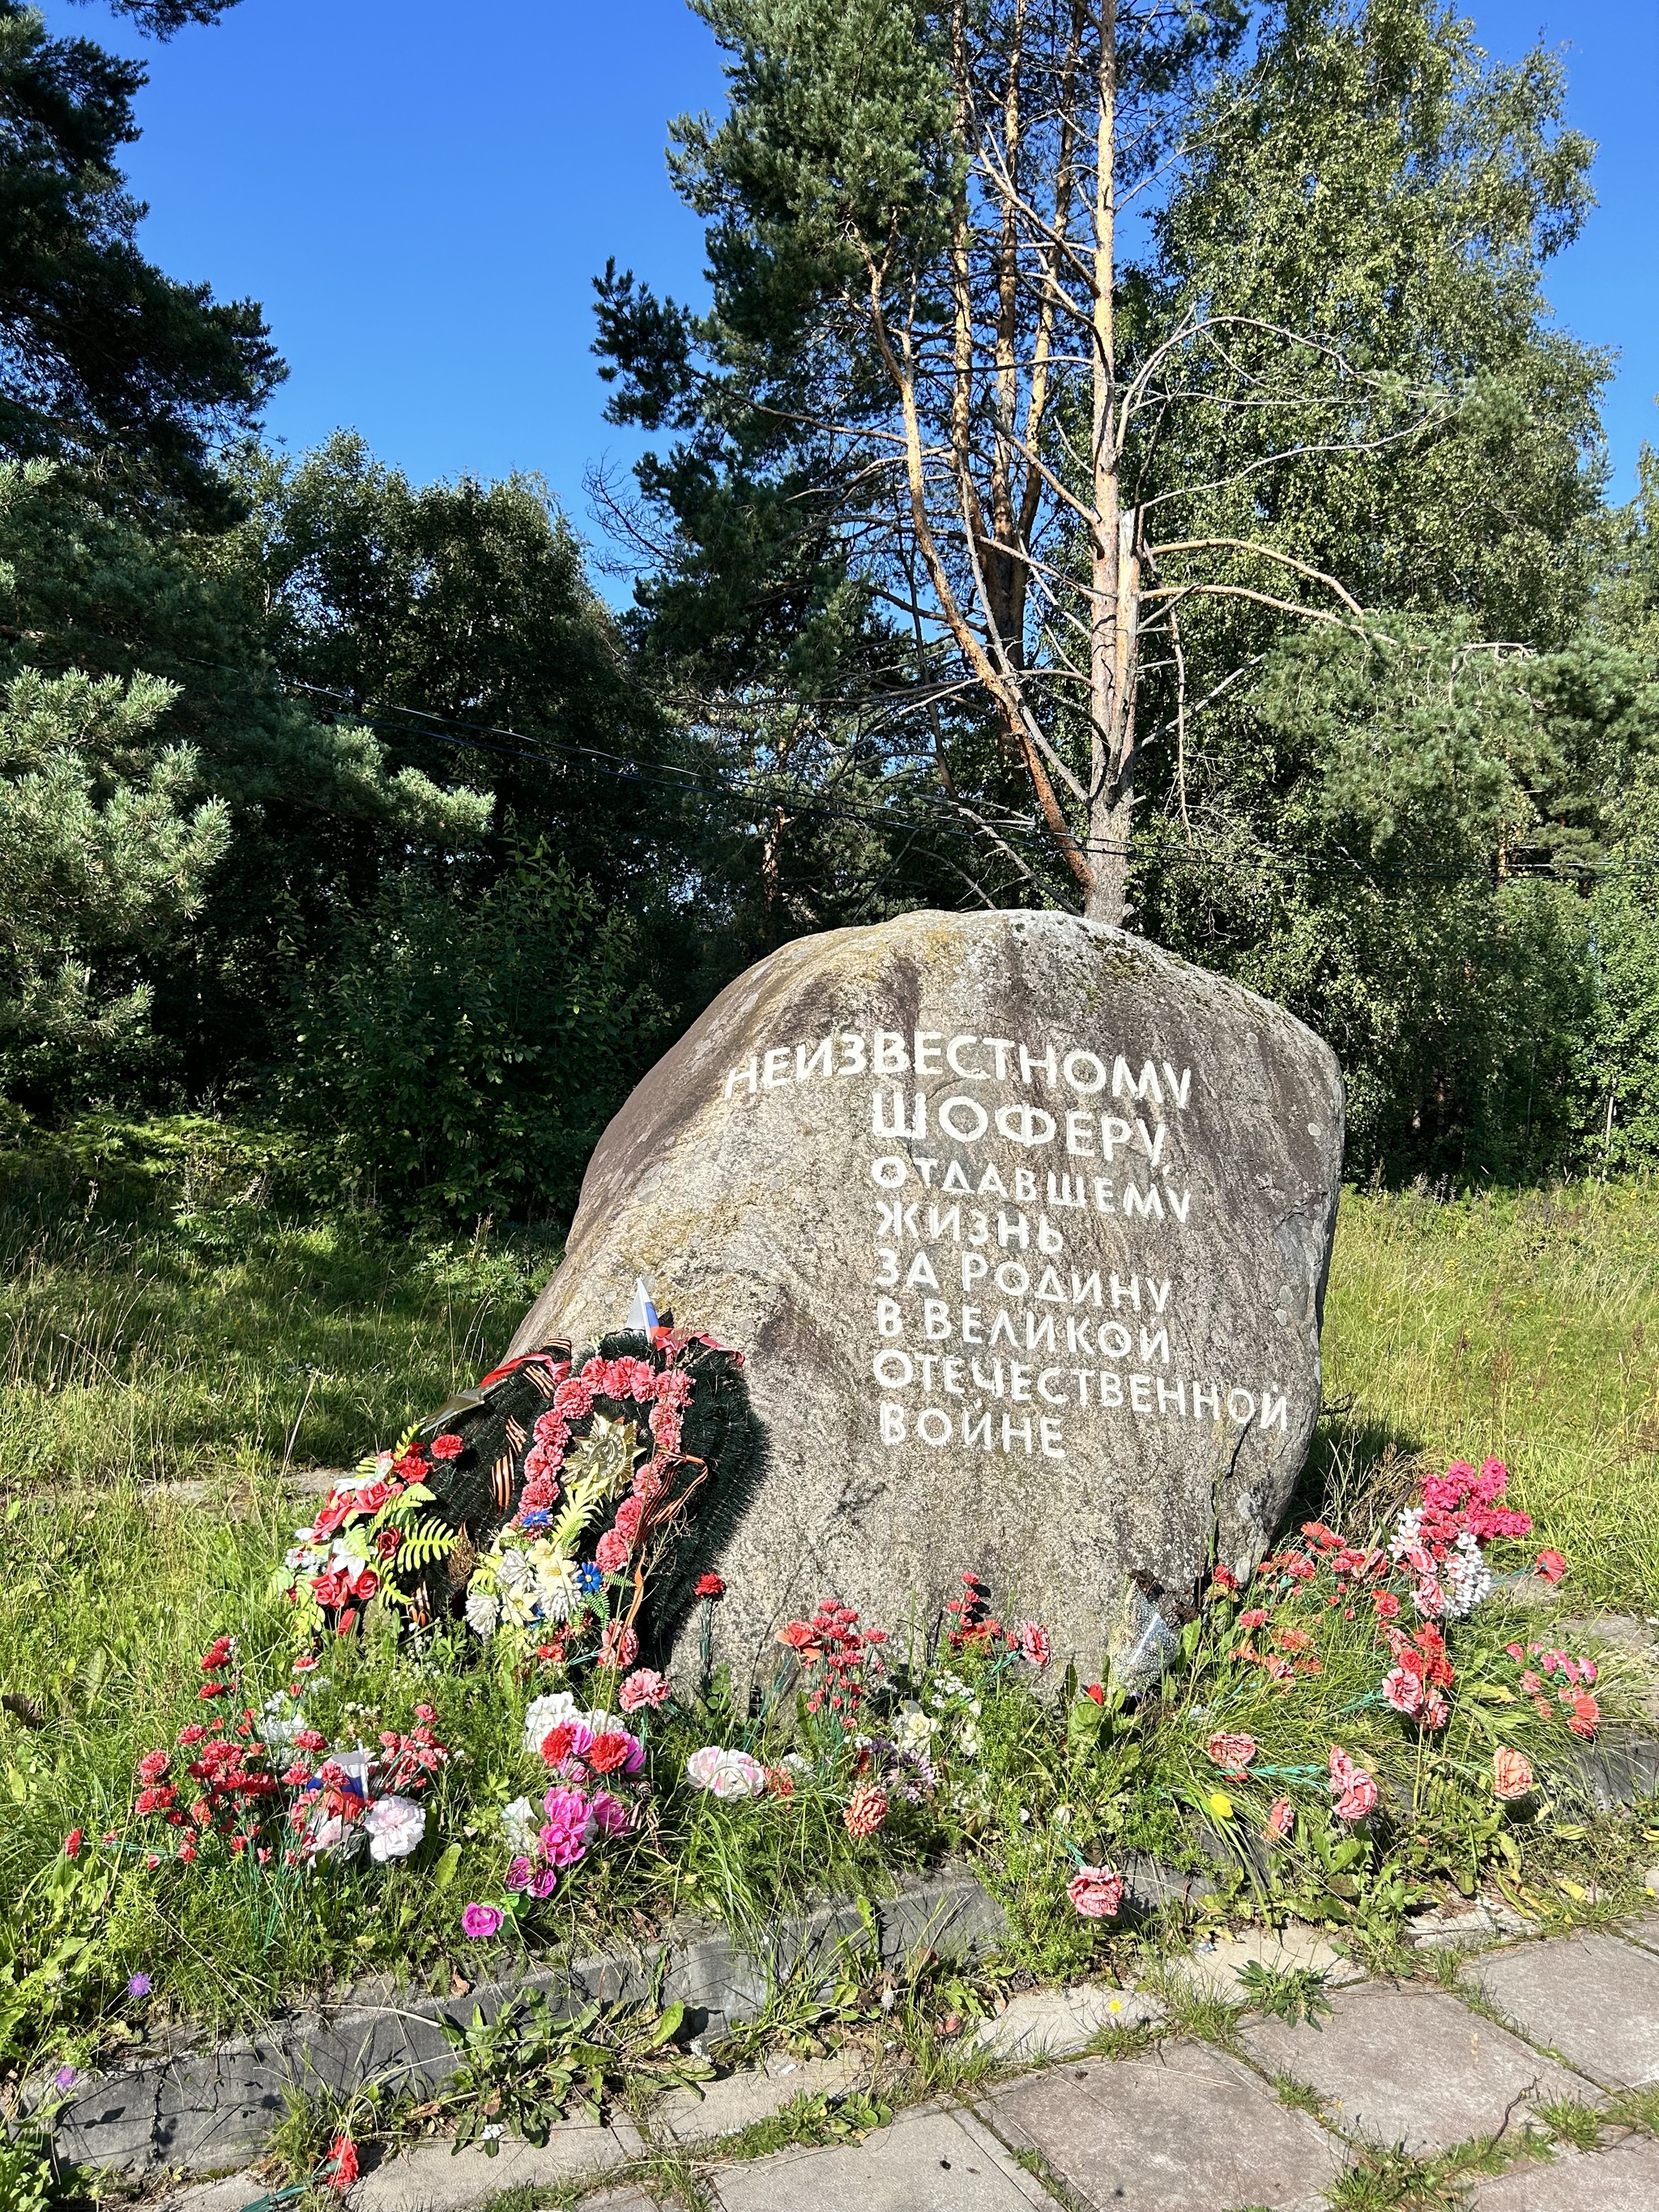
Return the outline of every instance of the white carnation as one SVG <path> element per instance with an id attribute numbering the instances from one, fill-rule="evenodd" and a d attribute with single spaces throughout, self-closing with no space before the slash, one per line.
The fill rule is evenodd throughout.
<path id="1" fill-rule="evenodd" d="M 423 1808 L 411 1799 L 390 1794 L 372 1803 L 365 1815 L 363 1826 L 368 1834 L 370 1857 L 377 1863 L 408 1856 L 418 1847 L 424 1832 L 427 1817 Z"/>
<path id="2" fill-rule="evenodd" d="M 501 1808 L 501 1818 L 504 1836 L 509 1851 L 515 1855 L 529 1855 L 532 1850 L 537 1838 L 538 1821 L 530 1800 L 526 1797 L 520 1797 Z"/>
<path id="3" fill-rule="evenodd" d="M 488 1640 L 493 1636 L 498 1623 L 500 1610 L 499 1601 L 495 1596 L 481 1590 L 471 1589 L 465 1598 L 465 1616 L 468 1626 L 482 1638 Z"/>

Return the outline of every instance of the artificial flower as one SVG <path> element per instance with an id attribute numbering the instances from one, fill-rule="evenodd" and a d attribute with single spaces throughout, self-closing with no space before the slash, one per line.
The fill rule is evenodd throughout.
<path id="1" fill-rule="evenodd" d="M 441 1462 L 452 1460 L 459 1456 L 465 1448 L 464 1440 L 458 1433 L 446 1431 L 432 1440 L 429 1448 L 432 1457 Z"/>
<path id="2" fill-rule="evenodd" d="M 463 1931 L 468 1938 L 477 1941 L 489 1940 L 497 1934 L 503 1924 L 505 1915 L 501 1909 L 493 1905 L 472 1902 L 465 1906 L 462 1917 Z"/>
<path id="3" fill-rule="evenodd" d="M 1206 1747 L 1207 1755 L 1230 1779 L 1242 1779 L 1257 1752 L 1257 1741 L 1246 1733 L 1218 1732 L 1208 1738 Z"/>
<path id="4" fill-rule="evenodd" d="M 766 1775 L 761 1764 L 742 1751 L 712 1745 L 702 1747 L 687 1758 L 686 1776 L 693 1787 L 709 1792 L 720 1800 L 732 1800 L 764 1794 Z"/>
<path id="5" fill-rule="evenodd" d="M 1534 1776 L 1530 1763 L 1523 1753 L 1513 1747 L 1504 1746 L 1495 1751 L 1493 1763 L 1493 1784 L 1495 1794 L 1501 1802 L 1514 1802 L 1525 1798 L 1534 1789 Z"/>
<path id="6" fill-rule="evenodd" d="M 540 1754 L 546 1738 L 556 1727 L 580 1718 L 575 1696 L 568 1691 L 548 1693 L 532 1700 L 526 1711 L 523 1740 L 524 1751 L 533 1757 Z"/>
<path id="7" fill-rule="evenodd" d="M 719 1599 L 726 1594 L 726 1584 L 719 1574 L 707 1571 L 699 1577 L 695 1586 L 695 1595 L 700 1598 L 710 1600 Z"/>
<path id="8" fill-rule="evenodd" d="M 1290 1838 L 1294 1830 L 1295 1816 L 1293 1803 L 1286 1797 L 1281 1796 L 1274 1800 L 1269 1810 L 1265 1825 L 1265 1833 L 1271 1841 L 1284 1841 Z"/>
<path id="9" fill-rule="evenodd" d="M 364 1815 L 363 1825 L 369 1838 L 369 1857 L 378 1864 L 410 1856 L 419 1847 L 426 1828 L 426 1812 L 417 1802 L 405 1796 L 390 1793 L 374 1801 Z"/>
<path id="10" fill-rule="evenodd" d="M 618 1696 L 623 1711 L 630 1713 L 640 1709 L 658 1710 L 665 1703 L 669 1694 L 670 1684 L 660 1673 L 649 1668 L 639 1668 L 624 1678 L 620 1686 Z"/>
<path id="11" fill-rule="evenodd" d="M 1331 1790 L 1336 1796 L 1335 1816 L 1345 1822 L 1357 1821 L 1373 1811 L 1378 1801 L 1378 1789 L 1373 1775 L 1358 1767 L 1341 1747 L 1333 1746 L 1328 1755 L 1328 1767 Z"/>
<path id="12" fill-rule="evenodd" d="M 1558 1583 L 1564 1577 L 1567 1571 L 1567 1560 L 1559 1552 L 1553 1549 L 1544 1549 L 1538 1553 L 1535 1563 L 1536 1571 L 1552 1584 Z"/>
<path id="13" fill-rule="evenodd" d="M 843 1812 L 843 1824 L 848 1834 L 855 1839 L 866 1838 L 877 1832 L 885 1821 L 889 1808 L 886 1794 L 878 1786 L 866 1785 L 855 1792 Z"/>
<path id="14" fill-rule="evenodd" d="M 1098 1918 L 1115 1917 L 1121 1909 L 1125 1893 L 1124 1879 L 1116 1870 L 1108 1867 L 1083 1866 L 1067 1883 L 1067 1896 L 1073 1908 L 1082 1917 Z"/>

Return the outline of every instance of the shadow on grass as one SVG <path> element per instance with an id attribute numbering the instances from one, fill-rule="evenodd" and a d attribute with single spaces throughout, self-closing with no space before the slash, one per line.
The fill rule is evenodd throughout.
<path id="1" fill-rule="evenodd" d="M 1355 1532 L 1391 1523 L 1400 1510 L 1412 1503 L 1423 1468 L 1424 1437 L 1413 1429 L 1370 1412 L 1356 1413 L 1351 1401 L 1334 1403 L 1322 1412 L 1285 1516 L 1291 1526 L 1313 1517 Z"/>

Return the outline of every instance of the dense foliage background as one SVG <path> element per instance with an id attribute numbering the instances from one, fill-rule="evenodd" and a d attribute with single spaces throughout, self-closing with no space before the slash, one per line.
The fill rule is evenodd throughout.
<path id="1" fill-rule="evenodd" d="M 345 433 L 295 462 L 260 447 L 258 416 L 283 367 L 253 303 L 222 304 L 144 262 L 118 166 L 140 72 L 0 0 L 0 1086 L 18 1137 L 207 1113 L 263 1128 L 319 1193 L 431 1220 L 568 1218 L 588 1149 L 632 1084 L 733 973 L 788 937 L 915 908 L 1072 902 L 984 704 L 904 618 L 849 505 L 842 447 L 775 402 L 825 370 L 836 341 L 835 191 L 848 168 L 847 70 L 891 70 L 857 106 L 860 156 L 921 207 L 953 174 L 937 60 L 950 13 L 887 0 L 696 0 L 731 57 L 732 118 L 712 138 L 680 130 L 680 181 L 708 217 L 714 304 L 698 319 L 611 269 L 600 281 L 598 347 L 617 414 L 664 434 L 660 450 L 601 503 L 641 580 L 620 620 L 592 586 L 586 548 L 532 480 L 414 486 Z M 1433 0 L 1272 0 L 1235 10 L 1152 217 L 1120 263 L 1119 324 L 1133 356 L 1198 313 L 1246 313 L 1338 342 L 1377 393 L 1432 394 L 1415 431 L 1333 455 L 1316 441 L 1254 473 L 1249 410 L 1172 419 L 1136 462 L 1196 538 L 1249 534 L 1342 580 L 1366 623 L 1314 627 L 1253 597 L 1194 602 L 1181 673 L 1149 663 L 1141 690 L 1133 926 L 1183 954 L 1279 997 L 1332 1039 L 1348 1075 L 1354 1176 L 1507 1182 L 1659 1162 L 1659 468 L 1626 507 L 1609 504 L 1596 404 L 1607 364 L 1548 319 L 1540 280 L 1588 205 L 1589 147 L 1562 125 L 1559 66 L 1543 54 L 1498 70 Z M 128 9 L 159 33 L 219 9 L 173 0 Z M 1018 11 L 981 0 L 985 51 L 1015 35 Z M 1284 371 L 1264 340 L 1262 391 Z"/>

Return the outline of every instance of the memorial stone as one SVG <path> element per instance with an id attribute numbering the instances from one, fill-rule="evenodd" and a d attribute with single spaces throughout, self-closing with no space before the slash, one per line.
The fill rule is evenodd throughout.
<path id="1" fill-rule="evenodd" d="M 1035 1617 L 1088 1681 L 1108 1656 L 1137 1684 L 1159 1671 L 1215 1562 L 1243 1575 L 1261 1555 L 1289 1499 L 1319 1412 L 1321 1319 L 1342 1163 L 1343 1097 L 1334 1055 L 1285 1010 L 1128 934 L 1054 913 L 920 914 L 794 942 L 735 981 L 634 1091 L 592 1155 L 563 1261 L 514 1340 L 515 1351 L 557 1335 L 590 1341 L 618 1325 L 640 1275 L 678 1320 L 744 1351 L 767 1466 L 714 1559 L 731 1592 L 715 1619 L 715 1654 L 744 1681 L 771 1663 L 778 1627 L 832 1593 L 902 1639 L 936 1634 L 965 1568 L 988 1577 L 1003 1618 Z"/>

